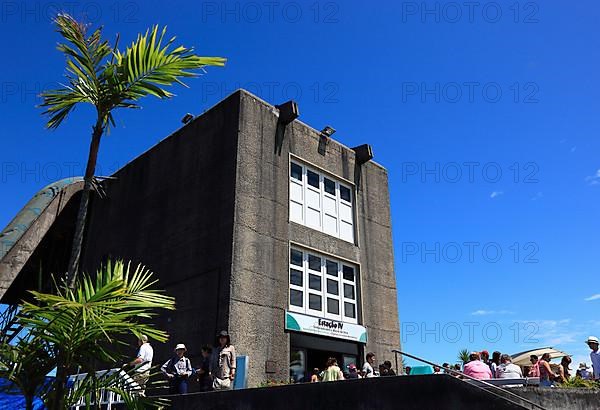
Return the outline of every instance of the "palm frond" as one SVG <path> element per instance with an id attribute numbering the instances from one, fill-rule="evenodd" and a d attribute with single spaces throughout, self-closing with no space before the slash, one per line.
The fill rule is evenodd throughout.
<path id="1" fill-rule="evenodd" d="M 102 390 L 114 392 L 120 396 L 125 403 L 126 409 L 139 409 L 156 408 L 168 405 L 170 400 L 162 398 L 152 397 L 148 398 L 139 396 L 139 388 L 127 382 L 132 380 L 135 373 L 135 368 L 131 368 L 127 370 L 123 368 L 119 369 L 115 369 L 102 371 L 91 371 L 77 381 L 66 397 L 66 402 L 70 405 L 74 405 L 82 399 L 86 405 L 96 405 L 100 398 L 100 393 Z M 166 384 L 166 380 L 150 380 L 148 384 L 148 388 L 159 388 Z"/>
<path id="2" fill-rule="evenodd" d="M 136 101 L 145 96 L 152 95 L 159 98 L 169 98 L 174 95 L 165 88 L 174 84 L 185 85 L 181 78 L 198 76 L 197 70 L 201 70 L 208 66 L 224 66 L 226 59 L 219 57 L 204 57 L 194 54 L 194 49 L 181 46 L 172 48 L 175 37 L 165 40 L 166 27 L 161 30 L 156 25 L 139 35 L 123 53 L 117 49 L 118 37 L 113 48 L 108 42 L 102 39 L 102 26 L 89 35 L 87 31 L 88 27 L 67 14 L 59 14 L 55 20 L 57 30 L 65 41 L 56 47 L 66 56 L 66 74 L 67 84 L 58 89 L 46 91 L 41 94 L 43 101 L 41 106 L 46 108 L 43 114 L 50 117 L 46 125 L 49 129 L 55 129 L 65 120 L 78 103 L 89 103 L 95 106 L 104 131 L 108 131 L 110 125 L 114 125 L 112 110 L 116 108 L 140 108 Z"/>
<path id="3" fill-rule="evenodd" d="M 34 301 L 23 303 L 23 323 L 30 328 L 43 328 L 42 337 L 49 342 L 71 345 L 74 354 L 88 355 L 90 359 L 112 362 L 117 358 L 112 351 L 102 348 L 103 343 L 119 343 L 123 336 L 133 334 L 146 334 L 151 338 L 162 342 L 167 340 L 166 333 L 153 327 L 142 320 L 156 316 L 155 309 L 174 309 L 174 299 L 150 287 L 155 283 L 150 272 L 142 266 L 138 266 L 134 271 L 121 261 L 105 265 L 99 269 L 94 279 L 87 275 L 81 275 L 74 290 L 59 285 L 57 295 L 31 291 Z"/>
<path id="4" fill-rule="evenodd" d="M 134 42 L 122 53 L 116 49 L 114 53 L 114 63 L 104 71 L 104 80 L 112 85 L 111 89 L 115 92 L 111 97 L 113 107 L 127 106 L 142 97 L 148 95 L 152 95 L 159 98 L 169 98 L 174 95 L 163 87 L 176 83 L 186 86 L 179 78 L 199 76 L 191 70 L 201 69 L 207 66 L 224 66 L 226 59 L 219 57 L 202 57 L 194 54 L 193 49 L 180 46 L 171 50 L 169 50 L 176 37 L 173 37 L 164 43 L 166 32 L 166 27 L 159 32 L 158 26 L 154 26 L 151 30 L 147 30 L 145 34 L 140 34 Z"/>
<path id="5" fill-rule="evenodd" d="M 48 107 L 43 114 L 51 116 L 46 125 L 49 129 L 57 128 L 73 109 L 77 103 L 85 102 L 97 105 L 100 101 L 100 90 L 102 86 L 99 81 L 99 74 L 102 69 L 103 60 L 111 54 L 112 50 L 108 42 L 101 39 L 102 28 L 98 28 L 91 35 L 87 36 L 87 26 L 78 22 L 68 14 L 59 14 L 55 19 L 57 30 L 66 41 L 58 44 L 57 48 L 66 55 L 67 72 L 66 77 L 68 84 L 59 89 L 46 91 L 41 94 L 43 100 L 41 107 Z"/>

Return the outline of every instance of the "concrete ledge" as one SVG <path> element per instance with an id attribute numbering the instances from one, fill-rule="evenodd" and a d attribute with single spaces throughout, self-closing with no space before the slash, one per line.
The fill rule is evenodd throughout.
<path id="1" fill-rule="evenodd" d="M 523 407 L 512 404 L 494 396 L 490 393 L 467 384 L 450 376 L 442 375 L 426 375 L 422 376 L 404 376 L 322 383 L 302 384 L 221 392 L 199 393 L 176 396 L 164 396 L 171 399 L 173 409 L 180 410 L 196 409 L 215 410 L 229 409 L 236 410 L 262 410 L 266 409 L 305 410 L 324 409 L 391 410 L 401 409 L 405 410 L 442 409 L 482 409 L 489 410 L 512 409 L 523 409 Z"/>
<path id="2" fill-rule="evenodd" d="M 567 410 L 600 409 L 600 390 L 596 389 L 564 388 L 546 388 L 524 387 L 522 388 L 511 388 L 510 391 L 519 395 L 550 410 Z"/>

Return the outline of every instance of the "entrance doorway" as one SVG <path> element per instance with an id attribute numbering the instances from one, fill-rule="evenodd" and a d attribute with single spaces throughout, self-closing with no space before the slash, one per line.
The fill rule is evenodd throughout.
<path id="1" fill-rule="evenodd" d="M 292 383 L 309 382 L 314 369 L 324 370 L 330 357 L 336 358 L 339 366 L 345 374 L 347 373 L 349 364 L 354 364 L 360 368 L 359 357 L 362 352 L 361 345 L 354 343 L 336 339 L 312 336 L 296 333 L 292 333 L 290 339 L 291 343 L 290 350 L 290 379 Z"/>

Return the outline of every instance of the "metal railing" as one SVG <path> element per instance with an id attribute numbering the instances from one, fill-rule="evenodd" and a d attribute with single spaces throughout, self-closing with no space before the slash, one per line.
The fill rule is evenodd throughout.
<path id="1" fill-rule="evenodd" d="M 470 385 L 487 392 L 493 395 L 518 406 L 525 407 L 524 403 L 532 409 L 536 409 L 547 410 L 544 407 L 521 396 L 483 380 L 477 379 L 463 373 L 464 372 L 449 368 L 444 368 L 438 364 L 428 361 L 424 359 L 404 352 L 397 349 L 392 349 L 392 351 L 396 356 L 397 361 L 397 354 L 411 358 L 429 365 L 438 367 L 454 374 L 457 374 L 464 378 L 474 381 L 475 383 L 467 383 Z M 466 383 L 466 380 L 458 379 L 460 380 Z M 481 386 L 483 384 L 485 388 Z"/>
<path id="2" fill-rule="evenodd" d="M 80 410 L 87 409 L 92 405 L 100 405 L 103 409 L 110 410 L 117 406 L 125 403 L 124 399 L 119 394 L 104 388 L 100 388 L 95 393 L 94 399 L 91 404 L 88 395 L 80 397 L 78 401 L 69 408 L 72 410 Z M 113 377 L 117 379 L 119 386 L 127 390 L 132 391 L 140 390 L 139 384 L 133 380 L 131 376 L 120 368 L 111 369 L 96 371 L 95 375 L 97 379 Z M 70 394 L 77 389 L 81 383 L 85 381 L 88 376 L 88 373 L 77 373 L 79 374 L 70 375 L 68 380 Z"/>
<path id="3" fill-rule="evenodd" d="M 15 304 L 7 305 L 6 309 L 0 314 L 0 342 L 9 344 L 16 339 L 23 329 L 23 325 L 19 321 L 19 306 Z"/>

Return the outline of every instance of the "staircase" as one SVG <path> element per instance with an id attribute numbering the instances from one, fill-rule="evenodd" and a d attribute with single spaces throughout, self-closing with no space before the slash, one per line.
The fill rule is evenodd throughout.
<path id="1" fill-rule="evenodd" d="M 23 329 L 23 325 L 19 323 L 17 315 L 18 311 L 18 305 L 8 305 L 6 309 L 0 314 L 0 343 L 4 344 L 13 342 Z"/>

